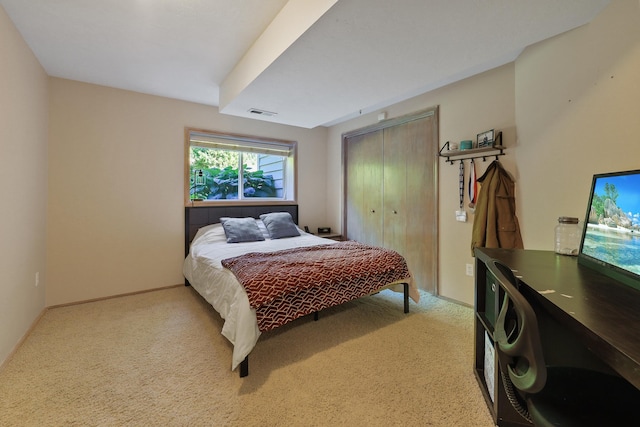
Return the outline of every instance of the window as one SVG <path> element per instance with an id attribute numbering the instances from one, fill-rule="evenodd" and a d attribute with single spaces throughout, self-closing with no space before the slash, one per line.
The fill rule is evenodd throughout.
<path id="1" fill-rule="evenodd" d="M 296 143 L 249 136 L 233 135 L 185 128 L 185 198 L 188 205 L 196 203 L 220 203 L 232 201 L 236 202 L 275 201 L 295 201 L 295 169 Z"/>

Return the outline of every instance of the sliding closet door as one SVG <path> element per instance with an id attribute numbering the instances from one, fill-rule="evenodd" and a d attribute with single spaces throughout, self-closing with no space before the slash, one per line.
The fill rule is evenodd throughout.
<path id="1" fill-rule="evenodd" d="M 349 239 L 393 249 L 403 255 L 407 261 L 417 287 L 433 294 L 437 294 L 437 182 L 438 124 L 437 107 L 412 115 L 389 120 L 367 128 L 357 130 L 343 135 L 345 190 L 344 235 Z"/>
<path id="2" fill-rule="evenodd" d="M 408 210 L 406 188 L 407 177 L 406 166 L 408 159 L 411 155 L 411 147 L 405 140 L 407 123 L 384 129 L 384 139 L 383 204 L 384 208 L 383 231 L 383 246 L 395 250 L 405 256 L 405 243 L 407 227 L 406 216 Z"/>
<path id="3" fill-rule="evenodd" d="M 437 248 L 435 215 L 436 207 L 435 164 L 434 146 L 437 143 L 427 136 L 434 135 L 434 117 L 428 116 L 385 129 L 384 142 L 384 246 L 395 250 L 404 256 L 414 277 L 415 283 L 419 288 L 435 293 L 436 282 Z"/>
<path id="4" fill-rule="evenodd" d="M 347 146 L 346 159 L 349 165 L 346 171 L 347 194 L 346 201 L 347 220 L 348 238 L 354 240 L 373 245 L 381 246 L 383 244 L 382 237 L 382 181 L 383 165 L 382 161 L 383 145 L 383 131 L 378 131 L 353 137 Z"/>

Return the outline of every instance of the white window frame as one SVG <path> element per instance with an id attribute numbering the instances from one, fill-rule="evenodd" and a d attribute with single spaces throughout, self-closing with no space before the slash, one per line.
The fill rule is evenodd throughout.
<path id="1" fill-rule="evenodd" d="M 184 196 L 185 206 L 214 205 L 270 204 L 289 204 L 297 202 L 297 142 L 245 135 L 232 134 L 192 128 L 185 128 L 184 185 Z M 218 148 L 243 152 L 254 152 L 264 154 L 274 154 L 287 158 L 284 167 L 285 175 L 283 185 L 283 197 L 260 198 L 259 197 L 243 198 L 242 179 L 239 180 L 239 199 L 206 200 L 198 201 L 191 200 L 190 189 L 190 150 L 192 146 L 203 146 L 209 148 Z M 242 165 L 240 165 L 239 174 L 242 174 Z"/>

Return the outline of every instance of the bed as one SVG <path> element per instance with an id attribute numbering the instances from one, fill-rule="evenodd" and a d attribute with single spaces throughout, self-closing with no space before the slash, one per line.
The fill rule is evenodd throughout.
<path id="1" fill-rule="evenodd" d="M 185 284 L 193 287 L 224 319 L 222 334 L 233 344 L 232 370 L 239 368 L 240 377 L 248 376 L 248 356 L 256 344 L 261 334 L 305 315 L 314 314 L 316 321 L 320 310 L 389 288 L 404 292 L 404 312 L 409 312 L 409 298 L 419 301 L 419 294 L 412 281 L 404 259 L 395 252 L 351 242 L 338 242 L 307 233 L 297 227 L 298 205 L 252 205 L 248 206 L 185 207 L 185 258 L 183 269 Z M 323 272 L 314 275 L 308 264 L 322 265 Z M 353 268 L 353 264 L 347 265 L 350 257 L 368 267 Z M 303 258 L 310 261 L 306 264 L 302 263 Z M 381 266 L 374 270 L 371 265 Z"/>

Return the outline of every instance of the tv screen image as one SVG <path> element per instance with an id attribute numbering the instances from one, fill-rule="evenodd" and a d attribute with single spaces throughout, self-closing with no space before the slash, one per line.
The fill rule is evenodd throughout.
<path id="1" fill-rule="evenodd" d="M 593 175 L 592 184 L 584 224 L 578 262 L 593 268 L 611 277 L 635 288 L 640 290 L 640 170 L 627 171 Z"/>

